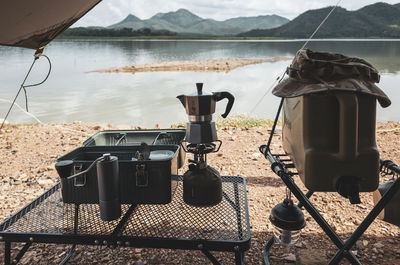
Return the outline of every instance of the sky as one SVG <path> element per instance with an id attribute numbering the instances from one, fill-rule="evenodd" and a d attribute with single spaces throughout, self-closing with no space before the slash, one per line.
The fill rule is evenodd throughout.
<path id="1" fill-rule="evenodd" d="M 203 18 L 211 18 L 217 20 L 224 20 L 230 18 L 242 16 L 248 16 L 269 15 L 276 14 L 287 18 L 292 19 L 309 9 L 316 9 L 328 6 L 335 6 L 339 0 L 245 0 L 170 0 L 103 0 L 99 4 L 74 25 L 72 27 L 83 26 L 107 26 L 118 22 L 125 18 L 128 14 L 133 14 L 141 19 L 146 19 L 160 12 L 166 12 L 175 11 L 181 8 L 187 9 L 193 13 Z M 339 6 L 343 7 L 349 10 L 356 10 L 364 6 L 377 2 L 377 0 L 341 0 Z M 382 1 L 390 4 L 399 3 L 400 0 L 389 0 L 387 1 Z"/>

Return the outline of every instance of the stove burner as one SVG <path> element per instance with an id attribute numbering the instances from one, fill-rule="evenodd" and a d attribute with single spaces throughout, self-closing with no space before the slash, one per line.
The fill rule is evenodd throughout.
<path id="1" fill-rule="evenodd" d="M 222 144 L 222 141 L 218 140 L 215 142 L 219 142 L 219 143 L 218 147 L 217 144 L 213 143 L 212 143 L 197 144 L 191 143 L 187 145 L 185 151 L 188 152 L 198 155 L 201 154 L 205 154 L 214 152 L 218 152 Z"/>

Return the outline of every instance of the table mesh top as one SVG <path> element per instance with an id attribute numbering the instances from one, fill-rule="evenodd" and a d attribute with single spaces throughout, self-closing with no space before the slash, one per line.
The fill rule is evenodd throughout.
<path id="1" fill-rule="evenodd" d="M 123 236 L 180 239 L 196 239 L 226 241 L 241 241 L 250 239 L 250 224 L 249 224 L 245 182 L 242 177 L 223 177 L 223 199 L 218 205 L 210 207 L 193 207 L 183 203 L 183 185 L 182 178 L 176 176 L 177 187 L 171 203 L 163 205 L 138 205 L 125 223 L 119 234 Z M 59 183 L 0 225 L 0 232 L 10 233 L 43 234 L 74 234 L 74 221 L 75 205 L 63 203 Z M 77 235 L 111 235 L 131 205 L 122 205 L 122 215 L 117 221 L 106 222 L 100 219 L 98 204 L 80 204 L 79 209 Z"/>

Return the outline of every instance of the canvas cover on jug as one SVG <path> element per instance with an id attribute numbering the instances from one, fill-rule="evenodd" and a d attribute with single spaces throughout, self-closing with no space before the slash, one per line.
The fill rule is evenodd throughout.
<path id="1" fill-rule="evenodd" d="M 361 59 L 348 57 L 338 54 L 316 52 L 306 49 L 297 52 L 296 56 L 287 71 L 289 78 L 277 85 L 273 91 L 274 95 L 285 98 L 283 105 L 283 123 L 282 134 L 283 148 L 293 161 L 305 186 L 312 191 L 336 191 L 345 197 L 350 199 L 350 203 L 360 203 L 359 192 L 375 190 L 378 186 L 379 180 L 379 154 L 376 144 L 375 132 L 376 114 L 376 99 L 384 108 L 391 104 L 390 99 L 375 84 L 380 78 L 378 71 L 369 63 Z"/>
<path id="2" fill-rule="evenodd" d="M 290 66 L 287 70 L 288 78 L 284 80 L 275 87 L 272 92 L 276 96 L 286 98 L 295 97 L 312 93 L 324 92 L 332 90 L 349 91 L 371 95 L 377 98 L 382 107 L 387 107 L 392 103 L 387 95 L 378 87 L 374 84 L 380 82 L 380 76 L 376 68 L 364 60 L 359 58 L 349 57 L 339 54 L 320 52 L 314 52 L 308 49 L 303 49 L 298 51 Z"/>

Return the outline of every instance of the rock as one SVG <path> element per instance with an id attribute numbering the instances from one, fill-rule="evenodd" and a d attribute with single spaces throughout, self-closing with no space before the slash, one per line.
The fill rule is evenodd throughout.
<path id="1" fill-rule="evenodd" d="M 294 245 L 298 248 L 302 248 L 303 247 L 303 243 L 301 242 L 299 242 Z"/>
<path id="2" fill-rule="evenodd" d="M 285 261 L 294 262 L 296 262 L 296 257 L 295 255 L 291 253 L 288 253 L 284 255 L 283 258 Z"/>
<path id="3" fill-rule="evenodd" d="M 138 265 L 144 265 L 144 262 L 143 261 L 139 259 L 140 260 L 138 260 L 133 264 Z"/>
<path id="4" fill-rule="evenodd" d="M 378 242 L 379 243 L 376 243 L 372 246 L 375 248 L 381 248 L 385 246 L 383 244 Z"/>
<path id="5" fill-rule="evenodd" d="M 61 257 L 65 255 L 66 253 L 66 251 L 64 251 L 57 256 L 60 257 Z"/>
<path id="6" fill-rule="evenodd" d="M 356 248 L 359 249 L 363 248 L 363 244 L 362 241 L 357 241 L 356 244 Z"/>
<path id="7" fill-rule="evenodd" d="M 297 256 L 298 262 L 295 264 L 304 265 L 324 265 L 328 264 L 329 260 L 327 257 L 326 252 L 322 250 L 314 249 L 301 249 L 297 252 Z"/>
<path id="8" fill-rule="evenodd" d="M 363 240 L 362 243 L 365 248 L 368 244 L 368 241 L 367 240 Z"/>
<path id="9" fill-rule="evenodd" d="M 42 178 L 38 180 L 38 184 L 40 185 L 44 185 L 53 184 L 53 181 L 50 179 L 42 179 Z"/>
<path id="10" fill-rule="evenodd" d="M 153 264 L 157 264 L 158 262 L 158 257 L 155 255 L 153 255 L 149 260 L 150 263 Z"/>
<path id="11" fill-rule="evenodd" d="M 135 248 L 134 252 L 135 250 L 135 254 L 138 254 L 142 252 L 142 249 L 140 248 Z"/>

